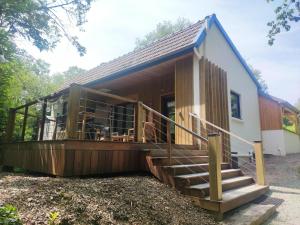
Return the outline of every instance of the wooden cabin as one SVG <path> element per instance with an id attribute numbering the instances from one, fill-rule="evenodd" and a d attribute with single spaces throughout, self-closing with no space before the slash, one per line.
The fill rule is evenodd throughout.
<path id="1" fill-rule="evenodd" d="M 287 154 L 296 153 L 300 153 L 300 134 L 299 121 L 300 111 L 292 105 L 286 101 L 276 97 L 266 94 L 261 93 L 259 97 L 260 109 L 261 126 L 262 132 L 262 137 L 264 152 L 266 154 L 285 156 Z"/>
<path id="2" fill-rule="evenodd" d="M 144 171 L 151 173 L 160 180 L 175 187 L 194 200 L 195 204 L 208 209 L 223 213 L 258 197 L 268 190 L 264 177 L 263 157 L 261 148 L 258 94 L 259 84 L 214 14 L 184 29 L 167 36 L 141 49 L 136 50 L 111 61 L 100 65 L 65 84 L 60 90 L 55 93 L 11 110 L 7 133 L 7 143 L 1 144 L 4 165 L 24 168 L 28 170 L 60 176 L 72 176 L 93 175 Z M 245 165 L 234 169 L 231 155 L 232 151 L 247 155 L 256 152 L 256 165 L 251 164 L 252 172 Z M 250 177 L 249 172 L 258 175 Z"/>

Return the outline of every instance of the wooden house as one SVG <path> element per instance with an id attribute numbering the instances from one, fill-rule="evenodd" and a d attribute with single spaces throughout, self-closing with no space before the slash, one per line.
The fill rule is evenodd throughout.
<path id="1" fill-rule="evenodd" d="M 261 93 L 259 97 L 260 109 L 260 113 L 262 134 L 263 148 L 265 154 L 279 155 L 284 156 L 287 154 L 296 153 L 300 153 L 300 136 L 299 121 L 300 111 L 292 105 L 286 101 L 276 97 L 266 94 Z"/>
<path id="2" fill-rule="evenodd" d="M 259 84 L 214 14 L 184 29 L 169 35 L 147 46 L 100 65 L 70 81 L 58 92 L 22 106 L 10 110 L 10 120 L 7 130 L 7 143 L 2 144 L 4 165 L 19 167 L 34 171 L 61 176 L 75 176 L 140 171 L 149 171 L 160 180 L 174 186 L 193 199 L 196 205 L 222 213 L 255 199 L 266 192 L 268 188 L 265 182 L 261 140 L 258 93 Z M 233 151 L 243 155 L 256 153 L 256 165 L 246 161 L 238 168 L 232 167 L 234 159 L 230 156 Z M 29 119 L 35 113 L 38 119 L 31 134 L 27 132 Z M 23 115 L 21 122 L 16 120 Z"/>

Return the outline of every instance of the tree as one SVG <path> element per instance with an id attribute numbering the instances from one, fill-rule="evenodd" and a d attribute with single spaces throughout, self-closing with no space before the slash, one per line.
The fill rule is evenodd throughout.
<path id="1" fill-rule="evenodd" d="M 62 0 L 58 1 L 54 0 L 21 0 L 23 1 L 15 0 L 0 0 L 0 56 L 4 57 L 7 60 L 9 60 L 15 47 L 13 43 L 15 38 L 23 38 L 34 44 L 40 51 L 47 50 L 54 48 L 61 39 L 62 37 L 66 37 L 77 49 L 80 55 L 85 55 L 86 49 L 78 41 L 77 37 L 72 35 L 68 30 L 68 28 L 64 23 L 65 20 L 72 24 L 76 24 L 76 26 L 81 27 L 86 21 L 86 14 L 90 8 L 91 0 Z M 9 48 L 4 47 L 9 45 Z"/>
<path id="2" fill-rule="evenodd" d="M 57 73 L 52 76 L 53 83 L 56 88 L 59 88 L 65 81 L 70 80 L 76 77 L 77 76 L 82 74 L 86 72 L 87 71 L 83 69 L 76 66 L 72 66 L 68 68 L 69 69 L 61 73 Z"/>
<path id="3" fill-rule="evenodd" d="M 166 20 L 162 22 L 157 24 L 155 30 L 152 31 L 147 34 L 142 38 L 137 38 L 135 42 L 136 47 L 134 48 L 137 49 L 142 48 L 165 36 L 169 34 L 180 30 L 190 25 L 191 25 L 191 23 L 188 19 L 182 18 L 178 18 L 176 22 L 174 23 L 173 23 L 170 21 Z"/>
<path id="4" fill-rule="evenodd" d="M 265 80 L 262 78 L 261 71 L 257 69 L 253 68 L 253 66 L 249 65 L 249 66 L 258 82 L 259 82 L 261 88 L 261 92 L 262 91 L 265 93 L 269 92 L 268 91 L 268 87 Z"/>
<path id="5" fill-rule="evenodd" d="M 295 107 L 299 109 L 300 111 L 300 99 L 299 97 L 296 103 L 295 102 Z"/>
<path id="6" fill-rule="evenodd" d="M 276 8 L 274 12 L 275 12 L 276 18 L 273 20 L 267 23 L 267 24 L 270 28 L 270 29 L 267 36 L 269 40 L 268 41 L 269 45 L 273 45 L 273 44 L 275 40 L 275 36 L 281 32 L 283 31 L 281 30 L 289 31 L 291 27 L 291 23 L 298 22 L 300 21 L 300 0 L 282 0 L 282 3 L 278 6 Z M 274 0 L 267 0 L 267 2 L 274 2 Z"/>

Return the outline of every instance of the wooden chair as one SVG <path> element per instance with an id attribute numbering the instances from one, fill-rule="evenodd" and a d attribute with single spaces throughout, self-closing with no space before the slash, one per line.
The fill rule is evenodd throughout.
<path id="1" fill-rule="evenodd" d="M 157 143 L 157 137 L 156 133 L 155 124 L 152 122 L 144 122 L 143 133 L 143 142 L 146 143 L 148 142 L 146 141 L 155 141 L 153 142 Z"/>
<path id="2" fill-rule="evenodd" d="M 130 128 L 129 130 L 128 128 L 128 134 L 127 141 L 130 142 L 134 142 L 135 138 L 135 129 L 134 128 Z"/>

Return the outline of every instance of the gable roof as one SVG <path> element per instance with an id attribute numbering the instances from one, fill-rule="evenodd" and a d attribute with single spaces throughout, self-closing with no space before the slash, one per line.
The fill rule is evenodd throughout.
<path id="1" fill-rule="evenodd" d="M 215 24 L 241 63 L 251 78 L 260 89 L 260 85 L 251 70 L 234 45 L 214 14 L 208 16 L 203 20 L 201 20 L 190 26 L 181 30 L 168 35 L 154 42 L 143 48 L 135 50 L 108 62 L 103 63 L 81 75 L 78 76 L 71 80 L 66 82 L 63 86 L 63 88 L 67 88 L 70 84 L 75 83 L 83 85 L 92 85 L 99 82 L 114 79 L 131 73 L 136 72 L 182 55 L 192 52 L 195 47 L 199 47 L 205 38 L 207 33 L 205 23 L 207 22 L 209 29 L 214 24 Z"/>
<path id="2" fill-rule="evenodd" d="M 284 106 L 289 109 L 293 111 L 298 114 L 300 113 L 300 110 L 298 109 L 290 103 L 287 101 L 277 97 L 271 95 L 266 93 L 260 92 L 259 95 L 263 97 L 267 98 L 275 102 L 276 102 L 281 105 Z"/>

